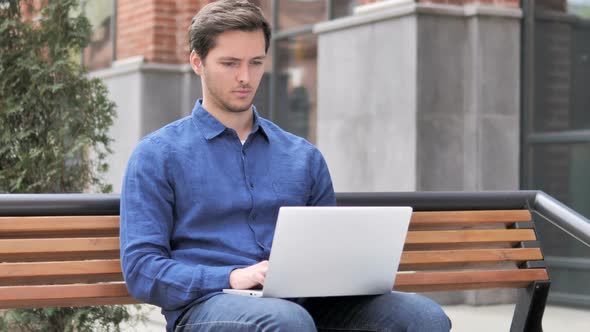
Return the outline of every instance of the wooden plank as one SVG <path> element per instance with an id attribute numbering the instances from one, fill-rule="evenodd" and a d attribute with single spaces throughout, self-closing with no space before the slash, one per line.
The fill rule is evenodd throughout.
<path id="1" fill-rule="evenodd" d="M 84 307 L 89 306 L 112 305 L 142 304 L 142 302 L 130 296 L 126 296 L 124 297 L 100 298 L 86 298 L 70 299 L 38 300 L 33 303 L 27 300 L 4 301 L 0 302 L 0 309 L 21 309 L 42 308 L 65 307 Z"/>
<path id="2" fill-rule="evenodd" d="M 415 293 L 430 292 L 448 291 L 471 290 L 496 289 L 504 289 L 525 288 L 529 286 L 531 282 L 527 281 L 521 282 L 509 282 L 487 283 L 467 283 L 463 284 L 443 285 L 445 286 L 437 285 L 420 285 L 398 286 L 394 286 L 394 290 L 398 291 Z"/>
<path id="3" fill-rule="evenodd" d="M 45 217 L 0 217 L 0 238 L 35 236 L 52 237 L 68 235 L 81 235 L 86 236 L 92 234 L 92 236 L 105 235 L 117 236 L 119 232 L 119 216 L 47 216 Z"/>
<path id="4" fill-rule="evenodd" d="M 394 288 L 395 290 L 416 292 L 429 291 L 443 291 L 465 289 L 506 288 L 525 287 L 533 281 L 540 280 L 547 280 L 549 279 L 546 269 L 521 269 L 517 270 L 498 270 L 476 271 L 456 271 L 434 272 L 398 273 L 396 277 Z"/>
<path id="5" fill-rule="evenodd" d="M 30 261 L 47 260 L 54 258 L 59 259 L 69 258 L 75 260 L 94 259 L 104 257 L 117 257 L 119 253 L 119 237 L 106 237 L 104 238 L 76 238 L 54 239 L 20 239 L 0 240 L 0 262 Z"/>
<path id="6" fill-rule="evenodd" d="M 9 287 L 0 287 L 0 301 L 25 300 L 34 301 L 39 300 L 62 299 L 91 298 L 89 297 L 103 298 L 124 297 L 129 295 L 124 282 L 110 283 L 87 285 L 76 284 L 72 285 L 21 286 Z"/>
<path id="7" fill-rule="evenodd" d="M 495 262 L 501 262 L 512 261 L 519 262 L 531 260 L 541 260 L 543 258 L 540 248 L 502 248 L 500 249 L 477 249 L 455 250 L 412 251 L 406 251 L 402 253 L 400 266 L 405 267 L 411 265 L 458 263 L 472 263 Z"/>
<path id="8" fill-rule="evenodd" d="M 418 212 L 413 212 L 411 222 L 411 226 L 425 226 L 448 225 L 472 225 L 498 223 L 510 224 L 516 222 L 526 222 L 531 221 L 531 213 L 527 210 L 486 210 L 482 211 L 440 211 Z"/>
<path id="9" fill-rule="evenodd" d="M 439 244 L 432 244 L 428 245 L 422 244 L 404 244 L 404 251 L 416 251 L 439 250 L 456 250 L 479 249 L 493 249 L 510 248 L 514 247 L 514 243 L 507 242 L 493 243 L 474 243 L 461 243 Z"/>
<path id="10" fill-rule="evenodd" d="M 0 287 L 0 309 L 17 308 L 32 308 L 45 307 L 68 306 L 85 306 L 115 304 L 124 304 L 141 303 L 130 296 L 124 283 L 116 283 L 84 285 L 60 285 L 36 286 Z"/>
<path id="11" fill-rule="evenodd" d="M 512 229 L 498 230 L 495 229 L 491 230 L 456 230 L 434 231 L 409 231 L 405 243 L 410 245 L 419 244 L 453 244 L 476 243 L 489 243 L 512 242 L 531 241 L 536 240 L 534 230 L 530 229 Z"/>
<path id="12" fill-rule="evenodd" d="M 64 262 L 46 262 L 24 263 L 0 263 L 0 286 L 44 285 L 53 284 L 78 283 L 93 283 L 102 282 L 123 281 L 120 262 L 118 259 L 113 260 L 72 261 Z"/>

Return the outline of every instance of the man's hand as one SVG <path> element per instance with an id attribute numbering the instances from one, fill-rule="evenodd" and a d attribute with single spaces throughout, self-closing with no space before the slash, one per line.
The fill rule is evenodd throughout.
<path id="1" fill-rule="evenodd" d="M 266 275 L 268 268 L 268 262 L 266 260 L 251 266 L 244 268 L 236 269 L 231 272 L 229 277 L 230 287 L 234 289 L 248 289 L 253 288 L 259 285 L 264 285 Z"/>

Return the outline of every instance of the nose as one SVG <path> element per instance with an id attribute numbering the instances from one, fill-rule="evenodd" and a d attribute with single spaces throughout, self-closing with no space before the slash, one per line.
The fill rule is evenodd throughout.
<path id="1" fill-rule="evenodd" d="M 249 67 L 247 63 L 245 64 L 241 64 L 238 71 L 237 76 L 237 80 L 241 83 L 239 84 L 245 85 L 249 83 L 249 77 L 250 75 L 249 71 Z"/>

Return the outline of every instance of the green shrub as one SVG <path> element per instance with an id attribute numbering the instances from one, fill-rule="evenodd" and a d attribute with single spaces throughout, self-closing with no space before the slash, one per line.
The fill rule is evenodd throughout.
<path id="1" fill-rule="evenodd" d="M 77 5 L 77 0 L 53 0 L 42 10 L 39 17 L 31 21 L 23 20 L 20 14 L 21 1 L 9 0 L 10 6 L 0 10 L 0 192 L 15 193 L 62 192 L 79 192 L 91 190 L 102 192 L 110 191 L 111 187 L 102 183 L 101 175 L 109 169 L 105 161 L 111 140 L 107 134 L 115 113 L 115 104 L 108 99 L 107 89 L 99 79 L 88 79 L 85 71 L 76 60 L 89 41 L 92 30 L 88 21 L 83 15 L 71 16 Z"/>
<path id="2" fill-rule="evenodd" d="M 107 88 L 97 79 L 89 79 L 77 60 L 90 39 L 91 29 L 89 22 L 83 15 L 73 15 L 78 5 L 76 0 L 52 0 L 33 20 L 24 20 L 21 16 L 21 7 L 29 4 L 18 0 L 0 0 L 0 193 L 20 193 L 107 192 L 111 191 L 111 186 L 105 184 L 102 177 L 108 169 L 106 157 L 110 153 L 108 131 L 115 115 L 115 104 L 108 99 Z M 128 306 L 97 306 L 77 308 L 53 308 L 7 311 L 0 316 L 0 331 L 118 331 L 120 323 L 132 319 Z"/>

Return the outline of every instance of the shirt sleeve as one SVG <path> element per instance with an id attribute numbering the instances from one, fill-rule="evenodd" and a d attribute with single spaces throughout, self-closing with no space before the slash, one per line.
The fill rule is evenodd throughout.
<path id="1" fill-rule="evenodd" d="M 325 160 L 319 150 L 315 149 L 312 158 L 312 164 L 311 175 L 313 180 L 312 191 L 310 198 L 307 205 L 310 206 L 336 206 L 336 200 L 331 177 Z"/>
<path id="2" fill-rule="evenodd" d="M 120 233 L 121 261 L 124 278 L 129 292 L 139 300 L 162 307 L 165 310 L 177 310 L 189 304 L 207 293 L 229 287 L 229 273 L 237 267 L 231 266 L 216 267 L 199 265 L 187 265 L 171 258 L 170 240 L 174 222 L 173 213 L 175 192 L 171 181 L 167 174 L 168 168 L 166 154 L 170 152 L 155 140 L 143 140 L 138 146 L 129 160 L 122 187 L 120 212 L 121 218 Z"/>

